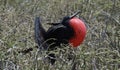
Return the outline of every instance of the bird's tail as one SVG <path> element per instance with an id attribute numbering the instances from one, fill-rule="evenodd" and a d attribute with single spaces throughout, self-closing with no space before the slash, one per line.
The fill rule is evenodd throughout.
<path id="1" fill-rule="evenodd" d="M 41 22 L 40 21 L 40 17 L 36 17 L 35 20 L 35 29 L 34 27 L 35 33 L 35 41 L 38 45 L 39 49 L 43 49 L 48 45 L 45 44 L 43 45 L 46 33 L 45 29 L 43 28 Z"/>
<path id="2" fill-rule="evenodd" d="M 35 41 L 38 45 L 37 49 L 38 48 L 43 49 L 43 46 L 41 46 L 44 41 L 44 37 L 46 32 L 45 31 L 41 24 L 40 19 L 41 18 L 37 17 L 35 19 L 34 26 L 35 24 L 34 29 L 35 33 L 34 31 L 35 35 Z M 30 48 L 32 47 L 28 48 L 24 49 L 26 50 L 21 50 L 17 52 L 19 53 L 23 53 L 24 54 L 28 53 L 34 49 L 35 48 Z"/>
<path id="3" fill-rule="evenodd" d="M 45 40 L 46 32 L 42 26 L 40 20 L 39 16 L 38 18 L 37 16 L 35 19 L 35 42 L 37 43 L 40 50 L 46 50 L 48 47 L 47 43 L 45 43 Z M 47 57 L 50 61 L 51 64 L 54 64 L 56 60 L 55 58 L 55 54 L 48 54 L 48 57 Z M 51 57 L 51 58 L 50 59 L 50 57 Z"/>

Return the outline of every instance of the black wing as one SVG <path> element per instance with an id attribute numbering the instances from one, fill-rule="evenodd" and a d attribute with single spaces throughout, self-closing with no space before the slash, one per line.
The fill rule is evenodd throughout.
<path id="1" fill-rule="evenodd" d="M 35 19 L 35 42 L 37 43 L 40 49 L 43 47 L 46 47 L 47 45 L 47 44 L 42 45 L 43 43 L 45 40 L 46 31 L 44 29 L 41 24 L 40 19 L 41 18 L 37 17 Z M 40 48 L 41 45 L 43 46 L 41 47 Z"/>
<path id="2" fill-rule="evenodd" d="M 61 24 L 53 26 L 52 27 L 48 29 L 47 33 L 46 33 L 46 41 L 47 39 L 51 39 L 51 40 L 50 40 L 46 43 L 51 44 L 54 43 L 53 45 L 49 46 L 52 47 L 51 49 L 54 49 L 55 48 L 55 46 L 60 46 L 61 43 L 67 44 L 69 39 L 73 36 L 73 30 L 71 28 L 69 28 Z M 56 39 L 56 40 L 52 40 L 52 39 Z M 53 38 L 51 39 L 51 38 Z"/>

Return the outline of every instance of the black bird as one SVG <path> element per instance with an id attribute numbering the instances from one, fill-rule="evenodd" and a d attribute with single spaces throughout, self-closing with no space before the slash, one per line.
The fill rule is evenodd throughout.
<path id="1" fill-rule="evenodd" d="M 46 31 L 45 30 L 41 24 L 40 19 L 41 18 L 37 17 L 35 19 L 35 40 L 39 47 L 39 49 L 42 49 L 50 51 L 54 50 L 59 47 L 61 47 L 60 44 L 66 44 L 70 43 L 73 47 L 76 47 L 80 45 L 84 39 L 86 34 L 86 28 L 84 22 L 80 19 L 76 17 L 75 17 L 79 12 L 75 13 L 74 15 L 70 16 L 65 16 L 60 23 L 53 23 L 51 27 Z M 48 57 L 50 60 L 51 64 L 54 64 L 56 60 L 55 58 L 55 54 L 54 53 L 50 53 L 49 55 L 48 53 Z"/>

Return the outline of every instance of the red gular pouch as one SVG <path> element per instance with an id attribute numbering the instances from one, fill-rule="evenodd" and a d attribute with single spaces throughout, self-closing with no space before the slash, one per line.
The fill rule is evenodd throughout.
<path id="1" fill-rule="evenodd" d="M 86 27 L 83 21 L 80 19 L 76 17 L 75 17 L 69 20 L 70 27 L 71 26 L 72 27 L 74 31 L 74 35 L 69 41 L 70 44 L 74 47 L 78 47 L 83 41 L 86 35 Z"/>

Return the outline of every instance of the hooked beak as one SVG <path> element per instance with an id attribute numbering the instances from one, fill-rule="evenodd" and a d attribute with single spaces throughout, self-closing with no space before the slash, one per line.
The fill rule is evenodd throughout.
<path id="1" fill-rule="evenodd" d="M 77 12 L 70 16 L 70 19 L 74 18 L 74 17 L 80 13 L 81 13 L 81 11 L 77 11 Z M 61 23 L 48 23 L 46 24 L 53 25 L 57 25 Z"/>
<path id="2" fill-rule="evenodd" d="M 71 19 L 80 13 L 82 12 L 80 11 L 77 12 L 70 16 Z"/>

